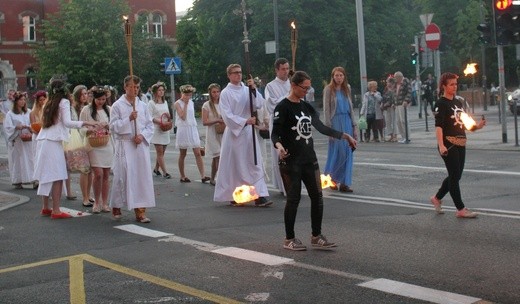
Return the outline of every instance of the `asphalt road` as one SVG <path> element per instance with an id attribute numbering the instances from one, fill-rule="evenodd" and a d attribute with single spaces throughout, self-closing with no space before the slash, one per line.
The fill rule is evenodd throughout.
<path id="1" fill-rule="evenodd" d="M 466 169 L 461 182 L 463 198 L 468 207 L 481 213 L 477 219 L 456 219 L 450 197 L 445 198 L 446 214 L 436 215 L 428 201 L 446 173 L 434 147 L 421 137 L 418 123 L 412 130 L 412 142 L 407 145 L 384 143 L 362 143 L 355 153 L 354 194 L 347 194 L 325 190 L 324 234 L 339 245 L 335 250 L 294 252 L 282 249 L 284 197 L 271 190 L 272 208 L 232 207 L 211 201 L 213 186 L 200 183 L 192 154 L 187 159 L 187 167 L 192 183 L 180 184 L 176 170 L 171 169 L 172 179 L 153 178 L 158 206 L 147 211 L 153 223 L 137 224 L 128 210 L 121 221 L 115 221 L 107 214 L 81 216 L 67 220 L 51 220 L 39 216 L 40 203 L 33 190 L 12 190 L 5 166 L 0 166 L 0 192 L 30 198 L 26 203 L 1 211 L 0 234 L 0 303 L 231 303 L 235 302 L 288 303 L 477 303 L 518 303 L 520 299 L 519 231 L 520 225 L 519 153 L 517 149 L 469 148 Z M 306 245 L 310 245 L 310 217 L 309 200 L 304 195 L 297 218 L 296 234 Z M 326 137 L 317 137 L 316 146 L 322 168 L 326 155 Z M 73 213 L 84 212 L 80 201 L 64 201 L 63 206 L 71 209 Z M 175 168 L 178 153 L 171 148 L 167 154 L 168 167 Z M 78 176 L 74 176 L 73 183 L 77 192 Z"/>

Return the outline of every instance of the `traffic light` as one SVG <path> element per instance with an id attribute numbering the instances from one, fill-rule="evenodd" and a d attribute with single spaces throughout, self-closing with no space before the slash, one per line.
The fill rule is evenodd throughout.
<path id="1" fill-rule="evenodd" d="M 412 65 L 416 65 L 417 63 L 418 54 L 415 52 L 414 51 L 411 55 L 411 61 Z"/>
<path id="2" fill-rule="evenodd" d="M 516 3 L 519 1 L 505 0 L 494 0 L 493 3 L 495 30 L 496 45 L 501 45 L 520 44 L 520 3 Z"/>
<path id="3" fill-rule="evenodd" d="M 477 30 L 481 32 L 479 37 L 478 39 L 479 43 L 480 43 L 484 45 L 494 44 L 493 41 L 493 32 L 491 23 L 487 22 L 488 23 L 482 23 L 477 26 Z"/>

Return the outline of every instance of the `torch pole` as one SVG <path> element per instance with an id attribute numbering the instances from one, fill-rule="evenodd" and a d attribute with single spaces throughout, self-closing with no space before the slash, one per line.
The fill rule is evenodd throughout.
<path id="1" fill-rule="evenodd" d="M 243 32 L 244 38 L 242 42 L 244 45 L 245 65 L 247 74 L 246 78 L 252 79 L 250 62 L 249 45 L 250 41 L 248 37 L 247 20 L 247 14 L 251 14 L 253 11 L 246 9 L 246 5 L 245 0 L 241 0 L 241 10 L 234 10 L 234 13 L 242 16 L 243 22 Z M 257 157 L 256 138 L 255 125 L 251 125 L 252 129 L 252 141 L 254 161 L 255 166 L 258 165 Z M 256 117 L 256 112 L 254 108 L 253 97 L 254 92 L 251 86 L 249 86 L 249 100 L 251 115 L 251 117 Z"/>
<path id="2" fill-rule="evenodd" d="M 129 66 L 130 80 L 133 85 L 133 69 L 132 48 L 132 30 L 128 15 L 124 17 L 125 21 L 125 35 L 128 53 Z M 135 136 L 137 136 L 137 122 L 135 118 L 134 120 L 134 124 Z M 134 113 L 136 110 L 135 102 L 136 104 L 136 100 L 135 98 L 133 104 L 132 102 L 132 106 Z"/>

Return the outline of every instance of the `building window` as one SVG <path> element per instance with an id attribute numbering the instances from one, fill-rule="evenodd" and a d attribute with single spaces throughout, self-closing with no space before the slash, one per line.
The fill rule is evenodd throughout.
<path id="1" fill-rule="evenodd" d="M 163 27 L 162 29 L 163 23 L 163 18 L 160 14 L 156 13 L 154 13 L 152 18 L 153 34 L 154 35 L 153 38 L 162 38 L 163 36 Z"/>
<path id="2" fill-rule="evenodd" d="M 138 22 L 141 23 L 142 23 L 141 30 L 143 34 L 147 34 L 149 33 L 149 29 L 148 14 L 143 12 L 138 15 Z"/>
<path id="3" fill-rule="evenodd" d="M 23 16 L 22 19 L 23 25 L 23 29 L 24 41 L 36 41 L 36 25 L 35 18 L 31 16 Z"/>

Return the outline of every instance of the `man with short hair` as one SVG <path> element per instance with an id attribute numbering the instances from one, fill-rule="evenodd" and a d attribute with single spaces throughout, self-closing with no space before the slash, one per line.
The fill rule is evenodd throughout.
<path id="1" fill-rule="evenodd" d="M 405 78 L 402 72 L 398 71 L 394 73 L 394 77 L 396 80 L 396 94 L 395 98 L 396 114 L 396 124 L 401 137 L 398 143 L 407 143 L 408 138 L 406 134 L 410 132 L 407 131 L 408 125 L 405 117 L 405 113 L 406 109 L 409 105 L 411 100 L 411 90 L 412 90 L 410 82 L 408 78 Z"/>
<path id="2" fill-rule="evenodd" d="M 220 113 L 226 125 L 221 144 L 221 153 L 214 194 L 214 201 L 223 202 L 228 201 L 234 206 L 241 205 L 234 201 L 233 194 L 236 188 L 244 185 L 254 186 L 259 198 L 255 200 L 255 206 L 264 207 L 273 204 L 268 199 L 269 193 L 264 179 L 263 160 L 259 149 L 260 145 L 258 136 L 253 138 L 253 133 L 256 117 L 251 115 L 250 100 L 250 94 L 252 94 L 253 111 L 262 108 L 265 99 L 256 90 L 256 86 L 253 79 L 247 79 L 247 85 L 242 82 L 242 67 L 238 64 L 232 64 L 227 67 L 228 84 L 221 92 L 219 104 Z M 255 162 L 253 148 L 253 140 L 256 141 L 256 165 Z"/>
<path id="3" fill-rule="evenodd" d="M 267 84 L 265 92 L 265 97 L 266 101 L 264 106 L 269 115 L 269 130 L 272 131 L 274 110 L 278 103 L 288 96 L 291 87 L 289 77 L 289 61 L 284 58 L 280 58 L 275 61 L 274 67 L 275 67 L 276 78 Z M 273 145 L 271 148 L 272 164 L 271 162 L 273 186 L 278 189 L 280 193 L 286 194 L 278 165 L 279 157 L 277 151 Z"/>

